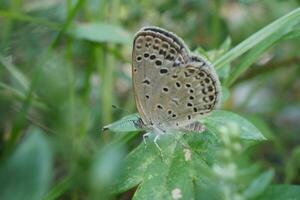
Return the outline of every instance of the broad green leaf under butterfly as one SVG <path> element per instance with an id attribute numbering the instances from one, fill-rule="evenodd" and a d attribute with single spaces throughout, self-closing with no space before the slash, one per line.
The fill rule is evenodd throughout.
<path id="1" fill-rule="evenodd" d="M 251 122 L 244 118 L 236 114 L 226 111 L 216 110 L 209 115 L 198 120 L 205 125 L 209 131 L 217 136 L 221 129 L 227 128 L 230 132 L 231 128 L 235 128 L 234 132 L 237 130 L 241 139 L 250 140 L 264 140 L 266 139 L 263 135 Z M 113 132 L 131 132 L 140 130 L 142 129 L 137 128 L 133 122 L 139 119 L 138 114 L 133 114 L 125 117 L 111 124 L 104 127 L 104 129 L 107 129 Z"/>
<path id="2" fill-rule="evenodd" d="M 199 120 L 210 130 L 210 131 L 217 135 L 222 131 L 234 132 L 238 134 L 240 138 L 247 140 L 264 140 L 266 139 L 258 129 L 246 119 L 234 113 L 228 112 L 229 111 L 216 110 L 206 117 Z"/>
<path id="3" fill-rule="evenodd" d="M 179 141 L 187 141 L 188 147 L 185 147 L 173 137 L 169 136 L 164 136 L 158 141 L 162 149 L 164 157 L 163 161 L 161 160 L 159 152 L 151 140 L 154 138 L 149 138 L 147 148 L 142 144 L 140 145 L 127 156 L 125 167 L 124 165 L 125 171 L 123 177 L 118 181 L 116 189 L 117 193 L 126 191 L 131 188 L 138 186 L 136 193 L 134 195 L 133 199 L 171 199 L 195 199 L 195 193 L 194 189 L 196 180 L 201 179 L 201 169 L 211 162 L 215 139 L 212 135 L 207 132 L 202 132 L 204 133 L 187 135 Z"/>

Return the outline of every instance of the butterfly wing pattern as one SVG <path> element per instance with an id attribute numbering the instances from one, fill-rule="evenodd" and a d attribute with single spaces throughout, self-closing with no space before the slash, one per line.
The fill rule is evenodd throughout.
<path id="1" fill-rule="evenodd" d="M 163 132 L 174 129 L 180 130 L 189 130 L 193 128 L 199 131 L 201 127 L 196 123 L 196 119 L 209 113 L 217 106 L 220 99 L 221 87 L 216 73 L 212 65 L 206 60 L 199 56 L 192 55 L 182 40 L 174 34 L 157 27 L 144 27 L 136 35 L 133 43 L 132 60 L 133 85 L 137 107 L 143 122 L 148 129 L 160 130 Z"/>

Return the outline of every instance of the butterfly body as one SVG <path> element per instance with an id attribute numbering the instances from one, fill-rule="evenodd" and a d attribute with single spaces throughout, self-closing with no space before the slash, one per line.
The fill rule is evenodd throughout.
<path id="1" fill-rule="evenodd" d="M 142 120 L 142 124 L 146 129 L 155 133 L 158 137 L 163 134 L 171 132 L 174 130 L 183 130 L 198 131 L 203 130 L 203 126 L 201 126 L 197 120 L 198 118 L 206 115 L 216 108 L 220 100 L 220 83 L 217 75 L 213 67 L 207 60 L 200 56 L 192 55 L 182 40 L 174 34 L 157 27 L 144 27 L 136 35 L 133 42 L 132 61 L 133 86 L 137 108 Z"/>

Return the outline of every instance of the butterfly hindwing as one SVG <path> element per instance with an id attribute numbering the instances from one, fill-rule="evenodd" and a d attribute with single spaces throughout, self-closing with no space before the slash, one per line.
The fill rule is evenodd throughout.
<path id="1" fill-rule="evenodd" d="M 164 87 L 168 88 L 168 92 L 160 96 L 159 102 L 164 106 L 164 115 L 160 115 L 159 122 L 163 124 L 167 127 L 182 127 L 187 125 L 191 123 L 198 117 L 204 116 L 213 110 L 217 106 L 220 99 L 220 84 L 217 78 L 217 76 L 213 69 L 206 61 L 204 66 L 202 62 L 192 62 L 187 64 L 172 71 L 163 86 Z"/>

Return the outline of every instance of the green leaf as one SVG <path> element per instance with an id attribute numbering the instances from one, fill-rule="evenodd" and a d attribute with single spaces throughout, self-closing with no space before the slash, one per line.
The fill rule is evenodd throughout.
<path id="1" fill-rule="evenodd" d="M 257 197 L 264 192 L 271 182 L 274 175 L 274 174 L 273 170 L 269 170 L 265 172 L 264 172 L 258 176 L 258 177 L 253 180 L 249 186 L 244 192 L 243 196 L 247 198 L 245 199 L 252 199 Z"/>
<path id="2" fill-rule="evenodd" d="M 27 134 L 27 135 L 11 156 L 3 163 L 1 164 L 0 171 L 0 186 L 1 190 L 0 195 L 0 199 L 5 200 L 20 200 L 18 199 L 27 200 L 40 200 L 46 192 L 49 186 L 51 180 L 52 174 L 52 155 L 50 147 L 46 139 L 41 130 L 37 129 L 31 129 Z"/>
<path id="3" fill-rule="evenodd" d="M 293 150 L 290 154 L 289 158 L 286 159 L 285 170 L 286 177 L 285 178 L 285 183 L 290 183 L 294 180 L 298 173 L 298 171 L 300 167 L 300 145 L 293 149 Z"/>
<path id="4" fill-rule="evenodd" d="M 221 188 L 220 187 L 217 183 L 217 181 L 213 181 L 209 179 L 206 181 L 202 182 L 198 181 L 196 182 L 195 193 L 196 193 L 195 198 L 197 200 L 220 200 L 225 199 L 224 195 Z M 203 179 L 203 178 L 204 177 L 200 178 Z"/>
<path id="5" fill-rule="evenodd" d="M 247 140 L 264 140 L 266 139 L 260 131 L 252 124 L 249 121 L 242 117 L 236 114 L 227 111 L 218 110 L 214 111 L 209 115 L 199 120 L 206 126 L 206 127 L 216 135 L 219 135 L 220 131 L 224 130 L 224 128 L 230 132 L 233 132 L 239 134 L 240 138 Z"/>
<path id="6" fill-rule="evenodd" d="M 296 185 L 272 185 L 274 186 L 270 186 L 257 200 L 298 200 L 300 196 L 300 186 Z"/>
<path id="7" fill-rule="evenodd" d="M 70 188 L 70 185 L 72 185 L 72 180 L 73 180 L 71 175 L 67 175 L 66 177 L 62 178 L 63 179 L 56 182 L 56 183 L 48 192 L 44 197 L 43 200 L 54 200 L 59 199 L 59 198 L 64 192 Z"/>
<path id="8" fill-rule="evenodd" d="M 253 48 L 252 47 L 251 51 L 241 58 L 240 63 L 234 68 L 230 74 L 229 78 L 226 80 L 225 84 L 227 87 L 231 85 L 240 75 L 241 74 L 245 71 L 266 51 L 274 45 L 276 41 L 277 41 L 281 38 L 283 34 L 277 34 L 279 33 L 272 35 Z"/>
<path id="9" fill-rule="evenodd" d="M 219 49 L 220 52 L 221 50 L 221 55 L 224 55 L 222 54 L 226 52 L 230 49 L 232 42 L 232 41 L 230 37 L 227 37 L 221 45 Z"/>
<path id="10" fill-rule="evenodd" d="M 138 189 L 134 195 L 133 199 L 173 199 L 174 195 L 180 196 L 184 199 L 195 199 L 194 186 L 194 180 L 195 180 L 201 177 L 201 166 L 202 166 L 209 162 L 210 155 L 208 155 L 214 151 L 209 151 L 215 141 L 211 134 L 207 132 L 199 134 L 194 134 L 186 135 L 185 141 L 187 141 L 188 147 L 175 139 L 174 135 L 164 135 L 158 142 L 162 150 L 163 156 L 163 160 L 161 160 L 159 152 L 149 137 L 146 149 L 144 144 L 140 145 L 127 156 L 124 174 L 118 182 L 116 189 L 116 192 L 123 192 L 138 185 Z"/>
<path id="11" fill-rule="evenodd" d="M 0 56 L 0 64 L 4 66 L 9 72 L 12 76 L 24 89 L 28 89 L 29 83 L 29 82 L 26 76 L 16 67 L 10 62 L 9 62 L 7 58 L 6 58 L 1 55 Z"/>
<path id="12" fill-rule="evenodd" d="M 4 83 L 0 82 L 0 95 L 2 95 L 2 97 L 6 95 L 10 97 L 12 100 L 13 98 L 24 101 L 26 99 L 26 95 L 25 92 L 19 89 L 17 89 L 8 85 Z M 32 103 L 35 106 L 46 111 L 47 107 L 44 103 L 44 102 L 39 101 L 36 99 L 34 99 Z"/>
<path id="13" fill-rule="evenodd" d="M 300 28 L 297 28 L 293 30 L 288 33 L 289 34 L 284 35 L 283 39 L 286 40 L 293 39 L 299 37 L 300 37 Z"/>
<path id="14" fill-rule="evenodd" d="M 221 99 L 222 103 L 229 99 L 230 95 L 230 90 L 226 87 L 222 86 L 222 95 Z"/>
<path id="15" fill-rule="evenodd" d="M 123 146 L 119 147 L 113 146 L 107 146 L 104 151 L 100 150 L 96 155 L 94 162 L 92 164 L 90 175 L 91 183 L 92 187 L 96 190 L 102 187 L 106 187 L 106 186 L 111 184 L 117 177 L 118 179 L 118 173 L 120 173 L 120 169 L 122 165 L 122 159 L 124 156 L 125 150 Z"/>
<path id="16" fill-rule="evenodd" d="M 208 52 L 204 52 L 204 50 L 200 48 L 198 48 L 198 51 L 203 54 L 205 53 L 207 59 L 213 62 L 218 59 L 226 53 L 229 49 L 231 45 L 231 41 L 230 37 L 227 37 L 225 41 L 222 43 L 218 49 L 212 50 Z M 227 64 L 227 65 L 218 70 L 217 69 L 217 73 L 221 81 L 221 82 L 228 77 L 230 70 L 230 64 Z"/>
<path id="17" fill-rule="evenodd" d="M 91 166 L 90 175 L 90 187 L 92 191 L 92 199 L 110 199 L 109 196 L 110 196 L 112 184 L 119 179 L 121 173 L 122 173 L 124 157 L 125 157 L 125 151 L 124 146 L 107 145 L 102 149 L 99 150 L 96 155 L 94 161 Z"/>
<path id="18" fill-rule="evenodd" d="M 232 49 L 225 54 L 214 62 L 214 64 L 217 70 L 218 70 L 234 60 L 247 51 L 251 49 L 258 44 L 259 44 L 264 40 L 275 35 L 280 31 L 286 29 L 286 30 L 293 26 L 298 22 L 300 21 L 300 8 L 297 8 L 280 18 L 271 23 L 252 35 Z"/>
<path id="19" fill-rule="evenodd" d="M 196 55 L 198 53 L 205 58 L 209 60 L 210 60 L 210 58 L 207 51 L 200 46 L 198 46 L 196 51 Z"/>
<path id="20" fill-rule="evenodd" d="M 135 125 L 135 121 L 136 122 L 140 119 L 138 114 L 136 113 L 134 114 L 133 114 L 126 116 L 119 120 L 103 127 L 103 131 L 108 130 L 114 132 L 130 132 L 142 130 L 143 129 L 141 129 Z"/>
<path id="21" fill-rule="evenodd" d="M 293 39 L 300 36 L 300 30 L 299 28 L 297 29 L 280 30 L 275 34 L 274 34 L 269 37 L 268 37 L 256 46 L 243 56 L 242 57 L 238 65 L 233 69 L 228 78 L 225 82 L 224 84 L 228 87 L 229 86 L 244 72 L 255 62 L 256 62 L 259 57 L 265 52 L 269 49 L 276 45 L 285 40 Z M 217 71 L 222 71 L 223 71 L 221 67 L 221 69 Z M 222 67 L 226 69 L 228 67 Z"/>
<path id="22" fill-rule="evenodd" d="M 78 39 L 82 39 L 87 40 L 93 42 L 97 42 L 101 43 L 106 42 L 111 43 L 126 44 L 130 44 L 132 40 L 130 34 L 119 26 L 110 24 L 100 23 L 80 23 L 82 24 L 77 24 L 73 26 L 75 27 L 70 28 L 69 33 L 74 37 Z"/>

